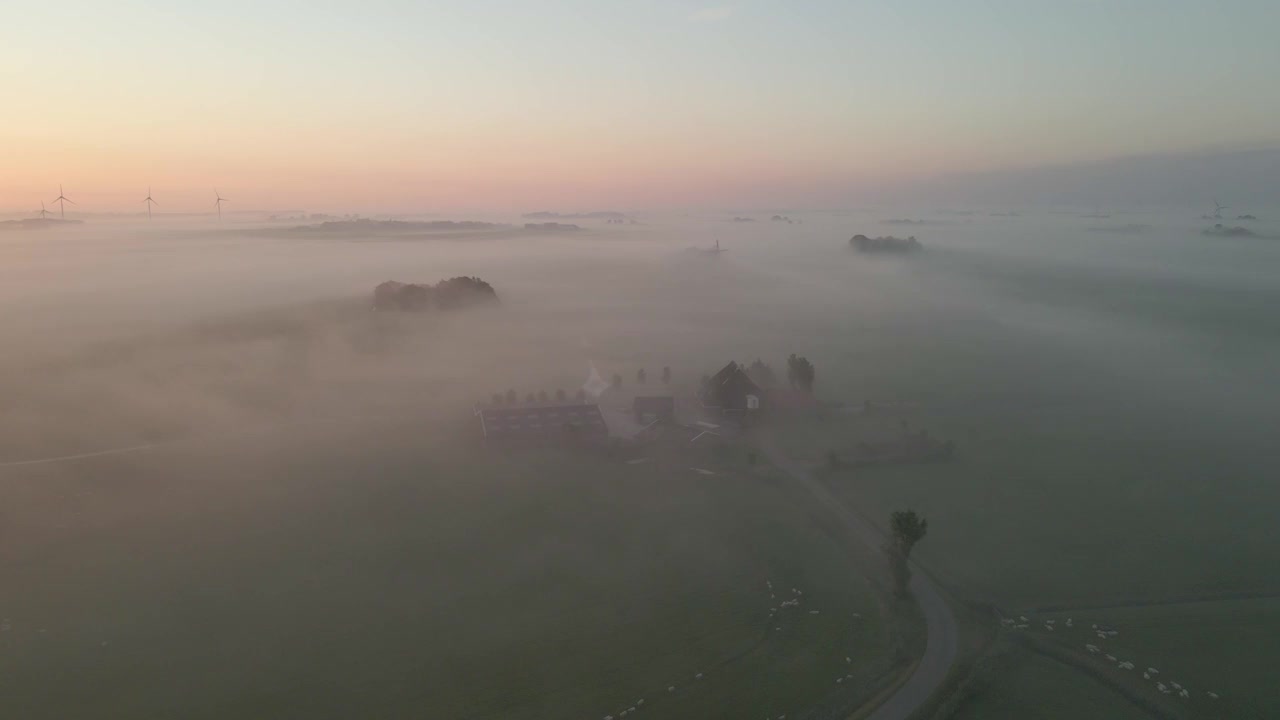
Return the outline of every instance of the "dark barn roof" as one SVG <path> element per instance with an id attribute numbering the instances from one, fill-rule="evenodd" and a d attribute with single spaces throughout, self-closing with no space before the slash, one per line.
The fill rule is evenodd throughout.
<path id="1" fill-rule="evenodd" d="M 534 406 L 496 406 L 479 408 L 478 413 L 485 438 L 551 438 L 569 435 L 585 438 L 605 438 L 610 433 L 598 406 L 594 404 L 573 404 L 568 405 Z"/>
<path id="2" fill-rule="evenodd" d="M 726 410 L 747 410 L 747 395 L 753 395 L 760 399 L 765 395 L 760 388 L 749 376 L 743 367 L 735 362 L 730 362 L 710 379 L 706 392 L 707 396 L 705 401 Z"/>

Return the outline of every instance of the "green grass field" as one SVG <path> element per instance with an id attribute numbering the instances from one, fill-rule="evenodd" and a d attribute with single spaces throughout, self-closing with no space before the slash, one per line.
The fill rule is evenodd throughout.
<path id="1" fill-rule="evenodd" d="M 617 459 L 552 452 L 487 453 L 411 426 L 383 426 L 301 431 L 25 470 L 0 477 L 6 524 L 0 559 L 6 581 L 0 588 L 0 692 L 12 717 L 355 717 L 545 718 L 614 716 L 640 701 L 664 718 L 796 714 L 818 702 L 870 696 L 898 662 L 875 595 L 851 567 L 843 546 L 814 521 L 805 499 L 768 472 L 727 465 L 710 477 L 669 462 L 628 465 Z M 769 614 L 795 587 L 803 592 L 801 605 Z"/>
<path id="2" fill-rule="evenodd" d="M 1100 654 L 1084 654 L 1107 673 L 1144 688 L 1149 695 L 1156 696 L 1155 682 L 1177 682 L 1188 690 L 1191 696 L 1181 703 L 1192 717 L 1272 718 L 1280 714 L 1280 701 L 1257 688 L 1269 687 L 1274 668 L 1280 663 L 1280 646 L 1274 640 L 1280 632 L 1280 600 L 1270 599 L 1230 600 L 1053 613 L 1042 617 L 1057 619 L 1058 629 L 1052 632 L 1052 640 L 1079 651 L 1087 641 L 1101 647 Z M 1105 653 L 1136 664 L 1136 672 L 1119 669 L 1104 658 Z M 1119 635 L 1103 640 L 1089 632 L 1093 624 L 1115 629 Z M 1160 672 L 1149 679 L 1141 679 L 1144 668 L 1155 668 Z M 1073 617 L 1074 631 L 1061 627 L 1065 617 Z M 1211 691 L 1220 697 L 1210 698 Z"/>
<path id="3" fill-rule="evenodd" d="M 957 720 L 985 720 L 991 718 L 1018 718 L 1022 720 L 1060 720 L 1066 718 L 1095 718 L 1111 720 L 1140 720 L 1149 717 L 1145 712 L 1097 681 L 1077 673 L 1074 669 L 1043 656 L 1018 654 L 1001 664 L 999 680 L 982 688 L 960 706 L 952 716 Z"/>

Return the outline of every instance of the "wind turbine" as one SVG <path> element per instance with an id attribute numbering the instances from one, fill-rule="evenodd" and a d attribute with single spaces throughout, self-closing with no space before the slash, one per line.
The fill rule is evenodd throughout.
<path id="1" fill-rule="evenodd" d="M 43 199 L 41 202 L 40 218 L 42 221 L 46 220 L 47 212 Z"/>
<path id="2" fill-rule="evenodd" d="M 1228 209 L 1228 206 L 1223 205 L 1215 200 L 1214 202 L 1215 208 L 1214 219 L 1221 219 L 1221 210 Z"/>
<path id="3" fill-rule="evenodd" d="M 152 188 L 148 187 L 148 193 L 146 197 L 143 202 L 147 205 L 148 218 L 149 222 L 152 218 L 152 205 L 157 203 L 152 199 L 151 194 L 151 189 Z"/>
<path id="4" fill-rule="evenodd" d="M 60 205 L 60 218 L 65 220 L 65 203 L 77 204 L 75 202 L 65 197 L 61 183 L 59 187 L 60 195 L 52 202 L 58 202 Z"/>
<path id="5" fill-rule="evenodd" d="M 223 202 L 229 201 L 221 197 L 216 188 L 215 189 L 215 195 L 216 199 L 215 204 L 217 210 L 218 220 L 220 223 L 222 220 L 221 206 Z"/>

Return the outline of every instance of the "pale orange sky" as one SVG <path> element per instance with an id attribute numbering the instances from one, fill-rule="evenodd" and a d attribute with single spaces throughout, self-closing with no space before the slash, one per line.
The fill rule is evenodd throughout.
<path id="1" fill-rule="evenodd" d="M 1191 4 L 1174 14 L 1164 2 L 1127 2 L 1121 6 L 1014 3 L 958 11 L 953 3 L 899 10 L 895 4 L 816 2 L 799 9 L 765 1 L 707 5 L 666 0 L 642 6 L 566 0 L 531 9 L 512 0 L 448 5 L 375 0 L 355 14 L 340 3 L 317 2 L 302 15 L 283 2 L 159 3 L 137 0 L 108 4 L 74 0 L 24 8 L 20 24 L 7 17 L 0 47 L 0 81 L 11 103 L 0 117 L 0 210 L 26 212 L 55 197 L 60 182 L 82 211 L 137 211 L 149 185 L 164 212 L 208 212 L 215 186 L 239 208 L 393 212 L 487 209 L 688 207 L 697 205 L 830 206 L 853 200 L 861 187 L 957 172 L 1185 150 L 1212 144 L 1279 141 L 1280 93 L 1270 79 L 1280 55 L 1263 30 L 1280 22 L 1274 3 L 1238 2 L 1228 11 Z M 1233 38 L 1208 53 L 1196 50 L 1219 29 Z"/>

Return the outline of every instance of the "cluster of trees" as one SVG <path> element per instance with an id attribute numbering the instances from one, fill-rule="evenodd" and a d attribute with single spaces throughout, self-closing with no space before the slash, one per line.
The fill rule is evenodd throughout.
<path id="1" fill-rule="evenodd" d="M 809 360 L 793 353 L 787 358 L 787 380 L 790 387 L 808 392 L 812 391 L 816 377 L 815 368 Z M 777 375 L 771 366 L 758 358 L 745 368 L 745 372 L 756 384 L 766 388 L 775 387 L 778 383 Z"/>
<path id="2" fill-rule="evenodd" d="M 792 353 L 787 360 L 787 376 L 789 384 L 793 388 L 802 390 L 811 393 L 815 382 L 815 369 L 812 363 L 805 358 Z"/>
<path id="3" fill-rule="evenodd" d="M 913 548 L 927 533 L 927 520 L 920 518 L 914 510 L 894 511 L 891 516 L 891 535 L 884 548 L 888 558 L 894 584 L 894 590 L 898 597 L 903 598 L 907 597 L 910 578 L 909 557 Z"/>
<path id="4" fill-rule="evenodd" d="M 510 389 L 504 393 L 494 393 L 491 398 L 491 406 L 515 406 L 520 404 L 519 395 L 514 389 Z M 551 396 L 544 390 L 536 393 L 530 392 L 525 396 L 524 405 L 546 405 L 551 403 Z M 554 400 L 556 404 L 565 404 L 569 402 L 569 395 L 562 389 L 557 389 L 554 394 Z M 574 403 L 581 404 L 586 404 L 586 392 L 580 388 L 573 397 Z"/>
<path id="5" fill-rule="evenodd" d="M 440 282 L 435 285 L 389 281 L 379 284 L 374 291 L 374 308 L 380 310 L 397 310 L 412 311 L 428 309 L 432 306 L 447 310 L 482 304 L 495 303 L 499 300 L 496 292 L 490 284 L 476 277 L 455 277 Z"/>

